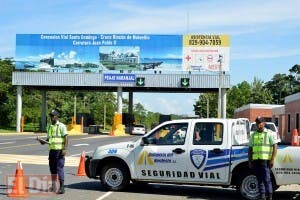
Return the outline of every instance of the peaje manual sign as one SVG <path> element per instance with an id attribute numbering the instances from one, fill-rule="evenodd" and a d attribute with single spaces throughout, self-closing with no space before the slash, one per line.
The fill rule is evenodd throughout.
<path id="1" fill-rule="evenodd" d="M 135 74 L 106 74 L 102 75 L 104 76 L 104 82 L 135 82 L 136 78 Z"/>

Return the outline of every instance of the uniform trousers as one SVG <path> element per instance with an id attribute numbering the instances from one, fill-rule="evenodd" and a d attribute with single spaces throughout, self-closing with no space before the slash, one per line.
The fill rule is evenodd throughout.
<path id="1" fill-rule="evenodd" d="M 262 160 L 258 159 L 253 161 L 253 166 L 254 172 L 256 176 L 258 181 L 260 194 L 272 194 L 273 192 L 272 184 L 270 175 L 269 160 Z"/>
<path id="2" fill-rule="evenodd" d="M 56 175 L 57 173 L 59 181 L 64 181 L 64 172 L 65 156 L 62 155 L 62 150 L 50 150 L 49 153 L 49 163 L 50 171 L 52 175 Z"/>

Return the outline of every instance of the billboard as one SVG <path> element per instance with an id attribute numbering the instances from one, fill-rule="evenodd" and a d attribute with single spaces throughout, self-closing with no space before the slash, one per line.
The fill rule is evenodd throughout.
<path id="1" fill-rule="evenodd" d="M 166 71 L 219 71 L 218 64 L 222 66 L 222 71 L 229 71 L 229 35 L 164 35 L 142 34 L 16 34 L 16 64 L 15 69 L 19 70 L 30 71 L 65 72 L 94 72 L 127 71 L 151 71 L 155 70 Z"/>

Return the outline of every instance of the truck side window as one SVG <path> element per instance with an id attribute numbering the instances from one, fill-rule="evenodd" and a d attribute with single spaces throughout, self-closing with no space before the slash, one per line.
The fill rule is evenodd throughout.
<path id="1" fill-rule="evenodd" d="M 222 143 L 223 131 L 223 125 L 219 123 L 203 123 L 199 122 L 201 123 L 196 123 L 194 130 L 193 144 L 196 145 L 215 145 L 220 144 Z"/>
<path id="2" fill-rule="evenodd" d="M 182 145 L 185 143 L 186 133 L 187 133 L 188 123 L 176 123 L 172 124 L 168 124 L 162 127 L 161 127 L 148 136 L 149 138 L 153 138 L 154 144 L 159 145 Z"/>

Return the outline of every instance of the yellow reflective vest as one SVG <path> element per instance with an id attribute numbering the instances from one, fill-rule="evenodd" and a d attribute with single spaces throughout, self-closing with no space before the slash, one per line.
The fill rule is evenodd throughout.
<path id="1" fill-rule="evenodd" d="M 272 155 L 273 149 L 274 140 L 272 135 L 267 131 L 259 132 L 256 131 L 251 135 L 250 146 L 252 146 L 253 151 L 252 158 L 254 160 L 259 160 L 257 159 L 264 160 L 270 160 Z"/>
<path id="2" fill-rule="evenodd" d="M 57 123 L 53 125 L 52 124 L 47 127 L 47 134 L 48 140 L 50 144 L 49 145 L 49 149 L 52 150 L 60 150 L 64 149 L 65 135 L 66 137 L 67 133 L 66 127 L 64 124 L 57 121 Z"/>

